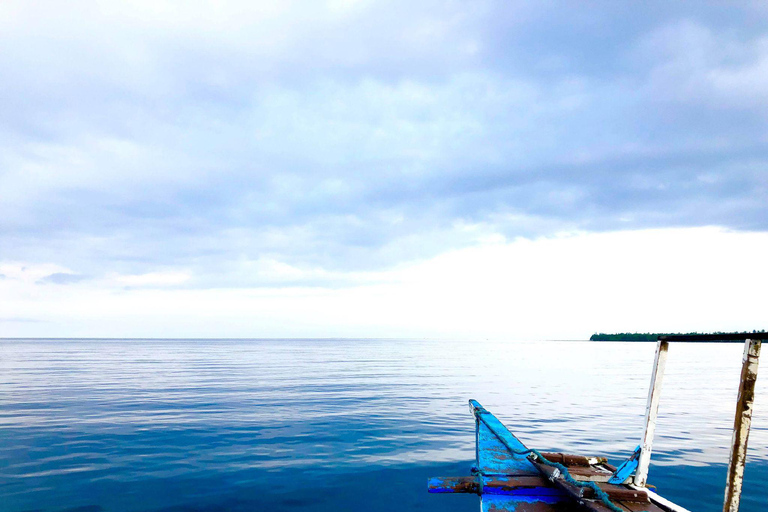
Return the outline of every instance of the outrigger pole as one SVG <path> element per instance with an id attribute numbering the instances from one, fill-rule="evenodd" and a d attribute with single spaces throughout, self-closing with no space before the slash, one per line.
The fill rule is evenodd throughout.
<path id="1" fill-rule="evenodd" d="M 661 387 L 666 364 L 669 343 L 666 341 L 658 341 L 656 351 L 653 371 L 652 373 L 645 418 L 645 429 L 636 471 L 633 480 L 634 484 L 640 487 L 645 487 L 647 479 L 658 412 L 660 400 Z"/>
<path id="2" fill-rule="evenodd" d="M 637 467 L 633 481 L 636 486 L 644 487 L 647 479 L 651 455 L 653 438 L 658 414 L 661 386 L 667 358 L 669 342 L 728 343 L 744 342 L 744 351 L 728 469 L 723 510 L 725 512 L 738 512 L 742 487 L 748 440 L 751 424 L 755 387 L 762 340 L 768 339 L 768 333 L 736 333 L 705 335 L 673 335 L 659 336 L 649 392 L 646 413 L 645 430 Z"/>

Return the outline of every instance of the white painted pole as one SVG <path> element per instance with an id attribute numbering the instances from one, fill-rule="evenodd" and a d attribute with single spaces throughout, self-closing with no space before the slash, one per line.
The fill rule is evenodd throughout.
<path id="1" fill-rule="evenodd" d="M 634 478 L 634 484 L 641 487 L 645 486 L 647 479 L 658 412 L 661 388 L 667 357 L 669 345 L 667 341 L 658 341 L 656 351 L 654 366 L 652 374 L 646 410 L 645 427 L 645 431 L 641 448 L 641 452 L 638 461 L 638 466 Z"/>
<path id="2" fill-rule="evenodd" d="M 723 512 L 738 512 L 742 487 L 748 440 L 751 423 L 755 389 L 761 345 L 761 341 L 748 339 L 745 342 L 745 347 L 735 416 L 731 450 L 730 454 L 726 485 Z"/>

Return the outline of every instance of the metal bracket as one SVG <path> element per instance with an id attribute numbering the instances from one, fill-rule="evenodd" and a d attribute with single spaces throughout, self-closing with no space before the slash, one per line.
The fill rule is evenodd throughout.
<path id="1" fill-rule="evenodd" d="M 638 445 L 630 458 L 620 465 L 608 481 L 611 484 L 623 484 L 632 474 L 638 468 L 639 458 L 643 446 Z"/>

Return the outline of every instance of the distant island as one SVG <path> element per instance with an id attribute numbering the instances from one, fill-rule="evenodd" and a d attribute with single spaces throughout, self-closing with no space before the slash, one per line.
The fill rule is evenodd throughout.
<path id="1" fill-rule="evenodd" d="M 613 333 L 609 334 L 605 333 L 595 333 L 590 337 L 590 341 L 656 341 L 659 335 L 668 334 L 666 333 Z"/>
<path id="2" fill-rule="evenodd" d="M 698 332 L 678 333 L 614 333 L 610 334 L 602 333 L 595 333 L 590 337 L 590 341 L 657 341 L 658 336 L 667 335 L 679 335 L 683 334 L 688 335 L 715 334 L 727 334 L 724 332 L 719 331 L 703 333 Z M 764 332 L 764 330 L 754 330 L 753 333 Z"/>

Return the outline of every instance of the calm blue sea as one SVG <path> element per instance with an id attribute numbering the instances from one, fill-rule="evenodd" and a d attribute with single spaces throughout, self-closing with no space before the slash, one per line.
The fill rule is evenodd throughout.
<path id="1" fill-rule="evenodd" d="M 1 340 L 0 345 L 0 510 L 7 512 L 206 512 L 267 510 L 286 511 L 476 511 L 479 501 L 475 495 L 427 495 L 425 482 L 430 475 L 468 475 L 474 454 L 473 421 L 466 404 L 473 397 L 493 412 L 531 448 L 607 456 L 616 464 L 639 443 L 654 349 L 653 343 L 519 342 L 392 340 Z M 671 345 L 650 479 L 662 494 L 695 511 L 720 511 L 742 349 L 736 345 Z M 758 390 L 742 506 L 743 512 L 768 510 L 768 369 L 764 369 Z"/>

